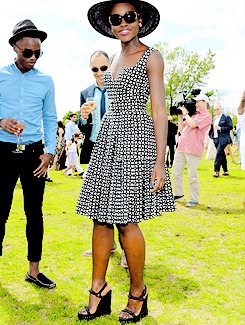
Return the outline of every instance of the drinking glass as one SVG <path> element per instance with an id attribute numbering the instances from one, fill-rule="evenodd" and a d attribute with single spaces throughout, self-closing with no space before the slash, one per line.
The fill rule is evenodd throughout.
<path id="1" fill-rule="evenodd" d="M 24 121 L 22 120 L 19 121 L 20 123 L 16 125 L 20 130 L 20 131 L 17 135 L 16 133 L 17 139 L 17 148 L 12 152 L 15 153 L 22 153 L 22 152 L 19 148 L 19 143 L 21 136 L 22 133 L 24 128 Z"/>
<path id="2" fill-rule="evenodd" d="M 92 118 L 92 123 L 90 124 L 94 124 L 96 123 L 95 118 L 93 112 L 96 106 L 96 102 L 94 97 L 87 97 L 86 100 L 86 102 L 90 104 L 91 106 L 92 112 L 91 110 Z"/>

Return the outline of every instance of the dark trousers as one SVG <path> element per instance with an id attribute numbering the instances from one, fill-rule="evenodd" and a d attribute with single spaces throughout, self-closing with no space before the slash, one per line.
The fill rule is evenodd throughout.
<path id="1" fill-rule="evenodd" d="M 225 147 L 228 145 L 226 144 L 220 144 L 218 138 L 213 138 L 214 144 L 217 150 L 216 153 L 216 155 L 214 163 L 214 171 L 220 172 L 220 167 L 222 166 L 224 172 L 226 172 L 228 171 L 227 166 L 227 161 L 225 151 Z"/>
<path id="2" fill-rule="evenodd" d="M 1 192 L 0 199 L 0 257 L 2 254 L 2 244 L 5 234 L 5 227 L 11 208 L 13 197 L 13 193 L 18 179 L 20 176 L 24 199 L 24 209 L 27 220 L 26 227 L 26 235 L 28 243 L 28 260 L 34 262 L 39 262 L 41 259 L 42 250 L 43 230 L 42 204 L 45 185 L 45 178 L 43 177 L 38 178 L 33 176 L 33 171 L 40 165 L 41 161 L 39 157 L 43 152 L 43 145 L 40 141 L 30 145 L 26 146 L 26 150 L 21 153 L 13 153 L 12 151 L 16 149 L 16 144 L 9 143 L 0 141 L 0 156 L 1 154 L 0 165 Z"/>
<path id="3" fill-rule="evenodd" d="M 80 159 L 80 164 L 88 164 L 90 160 L 92 151 L 93 150 L 94 142 L 93 142 L 89 140 L 86 141 L 86 138 L 81 148 Z"/>
<path id="4" fill-rule="evenodd" d="M 172 167 L 174 159 L 175 151 L 175 144 L 168 144 L 169 148 L 169 150 L 167 160 L 167 165 L 169 168 L 169 157 L 170 159 L 170 166 Z"/>

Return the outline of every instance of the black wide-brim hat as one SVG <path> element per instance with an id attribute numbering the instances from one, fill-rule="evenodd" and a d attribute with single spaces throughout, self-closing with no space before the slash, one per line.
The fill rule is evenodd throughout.
<path id="1" fill-rule="evenodd" d="M 28 37 L 39 38 L 41 41 L 42 43 L 47 37 L 47 33 L 43 31 L 38 30 L 31 20 L 27 19 L 16 24 L 13 30 L 13 36 L 9 39 L 9 43 L 11 46 L 17 42 L 20 38 L 24 37 Z"/>
<path id="2" fill-rule="evenodd" d="M 138 0 L 128 0 L 122 1 L 111 0 L 107 1 L 100 2 L 94 5 L 89 9 L 88 14 L 88 19 L 93 28 L 98 32 L 103 35 L 112 38 L 116 38 L 111 29 L 111 26 L 109 22 L 109 17 L 111 9 L 114 4 L 121 3 L 127 3 L 132 4 L 140 15 L 142 19 L 142 27 L 140 27 L 138 35 L 139 38 L 144 37 L 148 35 L 154 31 L 158 25 L 160 21 L 160 15 L 158 10 L 151 4 L 144 1 Z"/>

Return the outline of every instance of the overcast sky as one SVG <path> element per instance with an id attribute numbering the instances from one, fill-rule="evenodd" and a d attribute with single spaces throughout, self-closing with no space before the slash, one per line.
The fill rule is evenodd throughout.
<path id="1" fill-rule="evenodd" d="M 11 47 L 8 43 L 8 39 L 12 36 L 12 31 L 15 24 L 24 19 L 31 19 L 38 28 L 48 33 L 48 38 L 43 42 L 42 47 L 44 54 L 35 67 L 52 76 L 55 84 L 56 92 L 56 104 L 59 120 L 69 110 L 75 111 L 79 109 L 79 92 L 94 82 L 92 74 L 89 68 L 89 57 L 92 52 L 98 49 L 105 50 L 110 56 L 120 49 L 120 44 L 118 40 L 113 40 L 105 37 L 96 32 L 90 25 L 87 19 L 87 10 L 98 1 L 84 0 L 71 0 L 67 1 L 57 0 L 25 0 L 19 1 L 14 0 L 1 2 L 0 26 L 1 30 L 0 37 L 1 48 L 0 55 L 0 67 L 12 62 L 15 56 Z M 184 46 L 187 50 L 197 52 L 202 55 L 209 49 L 216 54 L 216 68 L 210 75 L 207 86 L 203 91 L 217 89 L 221 95 L 220 100 L 222 105 L 229 110 L 235 109 L 238 105 L 240 98 L 245 87 L 245 36 L 245 0 L 239 0 L 185 0 L 166 1 L 160 0 L 151 0 L 149 1 L 159 9 L 161 20 L 159 27 L 150 35 L 141 40 L 150 47 L 156 42 L 167 42 L 172 46 Z"/>

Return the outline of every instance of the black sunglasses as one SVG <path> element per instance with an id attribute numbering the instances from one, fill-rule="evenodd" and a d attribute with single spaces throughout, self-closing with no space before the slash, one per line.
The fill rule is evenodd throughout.
<path id="1" fill-rule="evenodd" d="M 34 54 L 37 59 L 43 55 L 43 51 L 41 49 L 33 51 L 30 49 L 25 49 L 23 52 L 23 50 L 19 48 L 17 44 L 15 44 L 17 47 L 22 53 L 23 57 L 27 58 L 31 58 L 33 55 Z"/>
<path id="2" fill-rule="evenodd" d="M 128 11 L 130 12 L 125 12 L 127 13 L 123 16 L 118 15 L 120 14 L 114 14 L 110 16 L 109 15 L 109 20 L 110 24 L 114 26 L 118 26 L 122 23 L 122 19 L 124 19 L 126 23 L 130 23 L 129 24 L 133 23 L 137 20 L 138 16 L 137 12 L 133 11 Z"/>
<path id="3" fill-rule="evenodd" d="M 99 68 L 97 67 L 93 67 L 90 69 L 94 72 L 98 72 L 99 70 L 99 69 L 103 72 L 107 70 L 108 68 L 108 66 L 104 65 Z"/>

